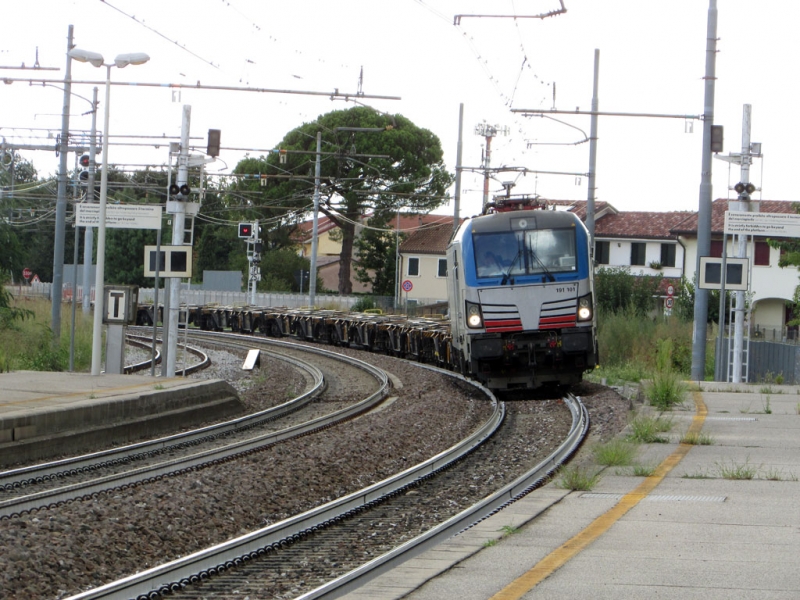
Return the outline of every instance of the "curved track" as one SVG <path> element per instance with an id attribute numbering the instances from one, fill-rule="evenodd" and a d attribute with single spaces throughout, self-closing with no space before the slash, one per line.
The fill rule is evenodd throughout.
<path id="1" fill-rule="evenodd" d="M 270 353 L 273 357 L 286 361 L 307 372 L 314 382 L 310 390 L 294 399 L 279 406 L 222 423 L 124 447 L 17 469 L 0 473 L 0 518 L 9 518 L 40 508 L 78 499 L 84 499 L 102 491 L 128 486 L 195 468 L 199 465 L 228 460 L 235 456 L 295 436 L 304 435 L 350 418 L 370 408 L 388 394 L 389 384 L 386 374 L 373 366 L 358 360 L 317 348 L 308 348 L 285 342 L 261 339 L 260 344 L 280 348 L 284 353 Z M 311 420 L 304 420 L 294 425 L 277 428 L 271 424 L 277 420 L 301 409 L 323 392 L 325 385 L 321 370 L 307 362 L 285 354 L 289 349 L 299 354 L 310 353 L 346 364 L 369 373 L 376 381 L 376 391 L 368 397 L 345 408 Z M 248 347 L 252 347 L 253 339 L 247 338 Z"/>
<path id="2" fill-rule="evenodd" d="M 505 415 L 505 405 L 497 403 L 490 419 L 474 434 L 449 450 L 394 477 L 314 510 L 220 545 L 73 597 L 72 600 L 96 598 L 155 598 L 165 594 L 178 598 L 227 598 L 232 588 L 256 598 L 273 583 L 306 581 L 301 598 L 334 597 L 359 586 L 369 579 L 481 520 L 536 487 L 576 450 L 588 430 L 588 415 L 578 399 L 568 398 L 566 402 L 572 414 L 572 422 L 565 440 L 542 461 L 476 504 L 432 526 L 423 525 L 424 532 L 409 540 L 375 541 L 377 547 L 359 551 L 361 558 L 355 563 L 342 557 L 336 549 L 351 545 L 350 540 L 366 538 L 373 542 L 376 522 L 402 522 L 418 512 L 420 494 L 437 494 L 434 488 L 448 477 L 438 477 L 493 435 L 500 426 Z M 373 560 L 363 560 L 364 554 Z"/>

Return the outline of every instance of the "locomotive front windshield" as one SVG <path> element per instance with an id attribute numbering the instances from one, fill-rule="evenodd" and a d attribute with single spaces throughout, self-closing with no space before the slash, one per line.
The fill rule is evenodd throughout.
<path id="1" fill-rule="evenodd" d="M 498 232 L 474 234 L 473 238 L 478 277 L 507 277 L 577 271 L 575 228 L 528 230 L 512 232 Z"/>

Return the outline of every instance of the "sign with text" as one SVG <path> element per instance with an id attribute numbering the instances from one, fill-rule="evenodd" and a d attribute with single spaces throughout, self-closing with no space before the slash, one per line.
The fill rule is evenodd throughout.
<path id="1" fill-rule="evenodd" d="M 724 233 L 729 234 L 757 235 L 773 237 L 800 237 L 800 214 L 760 213 L 733 211 L 725 211 Z"/>
<path id="2" fill-rule="evenodd" d="M 157 230 L 161 228 L 162 208 L 156 205 L 110 204 L 106 204 L 106 228 L 152 229 Z M 100 205 L 93 203 L 81 203 L 76 205 L 77 225 L 81 227 L 98 227 L 100 223 Z"/>

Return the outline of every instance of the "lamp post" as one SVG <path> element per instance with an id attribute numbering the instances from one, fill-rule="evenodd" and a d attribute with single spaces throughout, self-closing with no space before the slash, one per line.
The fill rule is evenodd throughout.
<path id="1" fill-rule="evenodd" d="M 110 82 L 111 67 L 123 68 L 129 65 L 138 65 L 149 61 L 149 55 L 142 53 L 120 54 L 115 59 L 113 63 L 105 63 L 102 55 L 94 52 L 73 48 L 68 53 L 71 58 L 80 62 L 88 62 L 98 68 L 104 66 L 107 70 L 105 93 L 104 125 L 103 130 L 101 185 L 100 189 L 95 292 L 95 303 L 93 324 L 91 375 L 96 376 L 101 374 L 102 334 L 102 316 L 104 308 L 104 266 L 106 222 L 106 211 L 108 176 L 107 170 L 108 166 Z"/>

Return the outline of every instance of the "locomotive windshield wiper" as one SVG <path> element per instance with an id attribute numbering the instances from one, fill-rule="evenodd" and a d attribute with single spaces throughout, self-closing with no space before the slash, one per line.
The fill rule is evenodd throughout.
<path id="1" fill-rule="evenodd" d="M 511 273 L 517 261 L 521 258 L 522 254 L 522 249 L 520 248 L 512 261 L 512 262 L 508 269 L 504 275 L 500 285 L 503 286 L 507 284 L 510 278 Z"/>
<path id="2" fill-rule="evenodd" d="M 547 280 L 551 282 L 555 281 L 555 277 L 552 274 L 547 268 L 538 256 L 533 250 L 530 250 L 530 255 L 539 265 L 546 276 Z"/>

